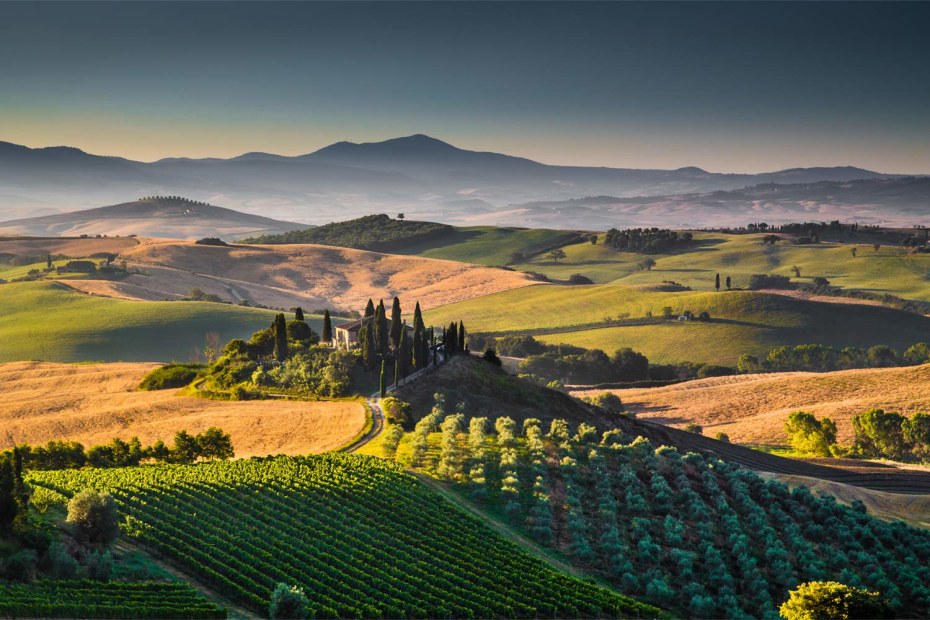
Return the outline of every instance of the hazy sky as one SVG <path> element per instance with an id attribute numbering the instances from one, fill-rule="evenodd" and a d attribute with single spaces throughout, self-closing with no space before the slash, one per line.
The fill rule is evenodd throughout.
<path id="1" fill-rule="evenodd" d="M 229 156 L 257 150 L 289 154 L 306 153 L 337 140 L 369 141 L 422 132 L 466 148 L 504 152 L 550 163 L 665 168 L 694 165 L 715 171 L 760 171 L 796 166 L 851 164 L 884 171 L 930 173 L 930 3 L 446 3 L 141 3 L 0 3 L 0 140 L 36 146 L 67 144 L 93 152 L 149 160 L 167 156 Z"/>

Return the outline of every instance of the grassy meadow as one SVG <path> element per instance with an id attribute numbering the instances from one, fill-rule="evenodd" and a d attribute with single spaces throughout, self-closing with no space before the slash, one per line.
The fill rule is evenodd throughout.
<path id="1" fill-rule="evenodd" d="M 232 338 L 245 338 L 271 323 L 275 311 L 204 302 L 150 302 L 122 300 L 79 293 L 58 282 L 0 283 L 0 361 L 37 360 L 65 362 L 86 361 L 159 361 L 188 360 L 194 357 L 195 350 L 204 348 L 206 334 L 216 332 L 224 343 Z M 308 322 L 318 333 L 321 328 L 321 317 L 308 317 Z"/>
<path id="2" fill-rule="evenodd" d="M 529 254 L 547 248 L 574 241 L 578 236 L 577 232 L 560 230 L 515 228 L 509 227 L 478 226 L 474 227 L 456 227 L 454 232 L 439 239 L 412 245 L 396 252 L 400 254 L 414 254 L 424 257 L 459 261 L 494 266 L 505 265 L 509 263 L 514 252 Z M 521 265 L 521 269 L 527 266 Z"/>
<path id="3" fill-rule="evenodd" d="M 817 343 L 838 347 L 886 344 L 902 350 L 913 343 L 930 339 L 930 319 L 914 314 L 874 305 L 827 303 L 757 292 L 735 291 L 716 293 L 660 290 L 655 287 L 629 286 L 613 283 L 604 285 L 569 286 L 539 285 L 508 291 L 442 307 L 426 313 L 425 320 L 441 326 L 452 320 L 462 320 L 470 332 L 533 332 L 538 339 L 552 344 L 563 343 L 612 351 L 627 346 L 639 350 L 658 363 L 690 361 L 733 365 L 742 353 L 762 355 L 779 345 Z M 654 317 L 661 317 L 666 306 L 677 314 L 689 309 L 696 314 L 706 310 L 712 318 L 711 322 L 667 323 L 631 326 L 608 326 L 608 320 L 645 317 L 650 311 Z"/>
<path id="4" fill-rule="evenodd" d="M 620 282 L 633 285 L 658 284 L 665 280 L 674 281 L 697 290 L 713 291 L 715 274 L 720 273 L 722 278 L 731 275 L 733 288 L 745 288 L 751 275 L 764 273 L 786 275 L 797 281 L 810 282 L 815 277 L 825 277 L 835 286 L 896 295 L 908 299 L 930 301 L 930 254 L 906 255 L 901 247 L 883 246 L 876 252 L 870 244 L 858 244 L 856 258 L 851 255 L 852 244 L 825 243 L 813 245 L 762 245 L 762 234 L 732 235 L 718 233 L 696 233 L 694 245 L 668 254 L 660 254 L 649 256 L 657 262 L 650 272 L 642 270 L 639 265 L 646 256 L 636 253 L 618 252 L 602 244 L 578 243 L 564 247 L 565 259 L 553 261 L 544 254 L 528 262 L 514 265 L 515 269 L 541 272 L 554 279 L 566 279 L 572 274 L 581 273 L 596 283 Z M 793 266 L 800 267 L 801 278 L 794 278 Z"/>

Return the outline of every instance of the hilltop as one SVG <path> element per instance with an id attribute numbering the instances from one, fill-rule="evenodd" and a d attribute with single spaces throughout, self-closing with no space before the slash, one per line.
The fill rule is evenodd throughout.
<path id="1" fill-rule="evenodd" d="M 207 237 L 218 237 L 228 240 L 259 234 L 276 234 L 305 227 L 303 225 L 262 217 L 180 197 L 162 197 L 156 196 L 114 205 L 53 215 L 0 222 L 0 235 L 63 236 L 99 235 L 118 236 L 138 236 L 192 239 Z"/>

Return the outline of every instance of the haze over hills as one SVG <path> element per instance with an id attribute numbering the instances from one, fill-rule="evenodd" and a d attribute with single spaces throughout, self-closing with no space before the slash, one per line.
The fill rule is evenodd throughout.
<path id="1" fill-rule="evenodd" d="M 640 196 L 676 196 L 734 190 L 764 184 L 844 183 L 864 179 L 893 179 L 901 177 L 852 167 L 798 168 L 760 174 L 730 174 L 709 172 L 691 166 L 674 170 L 625 169 L 550 165 L 498 153 L 465 150 L 421 134 L 372 143 L 339 142 L 306 155 L 290 156 L 254 152 L 228 159 L 169 158 L 150 163 L 93 155 L 65 146 L 34 149 L 0 142 L 0 209 L 10 216 L 37 215 L 122 201 L 128 195 L 177 194 L 281 219 L 318 224 L 384 210 L 395 210 L 448 223 L 466 223 L 478 217 L 482 223 L 509 224 L 525 215 L 524 203 L 563 201 L 590 196 L 612 196 L 625 199 Z M 653 209 L 662 225 L 680 227 L 695 219 L 669 210 Z M 562 217 L 549 215 L 550 225 L 565 228 L 576 227 L 569 212 Z"/>
<path id="2" fill-rule="evenodd" d="M 278 234 L 307 227 L 303 225 L 245 213 L 179 197 L 150 197 L 115 205 L 67 213 L 0 222 L 0 235 L 63 236 L 132 235 L 181 239 L 197 239 L 205 237 L 217 237 L 230 240 L 261 234 Z"/>

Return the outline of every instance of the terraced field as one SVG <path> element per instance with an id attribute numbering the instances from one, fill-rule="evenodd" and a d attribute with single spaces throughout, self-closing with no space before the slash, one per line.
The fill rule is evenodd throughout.
<path id="1" fill-rule="evenodd" d="M 474 517 L 465 514 L 394 465 L 377 458 L 331 453 L 316 457 L 239 460 L 187 466 L 166 466 L 100 470 L 73 470 L 31 473 L 28 481 L 59 502 L 88 485 L 108 491 L 116 498 L 128 535 L 172 560 L 192 575 L 238 603 L 263 613 L 276 582 L 301 586 L 310 600 L 312 618 L 374 617 L 604 617 L 655 616 L 656 609 L 559 572 L 504 539 Z"/>

